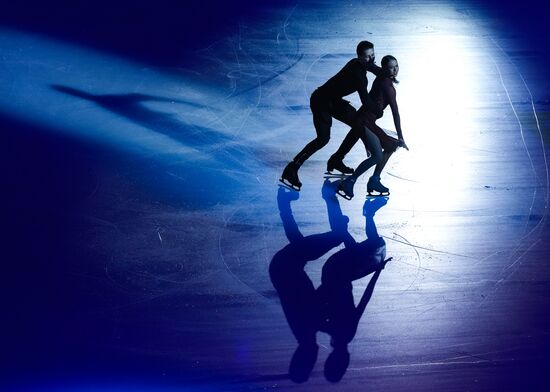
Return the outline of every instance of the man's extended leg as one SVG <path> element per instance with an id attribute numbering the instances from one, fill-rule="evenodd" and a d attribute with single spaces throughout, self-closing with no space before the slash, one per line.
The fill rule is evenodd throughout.
<path id="1" fill-rule="evenodd" d="M 348 172 L 353 174 L 353 169 L 349 170 L 341 170 L 341 168 L 348 169 L 343 163 L 344 158 L 351 150 L 360 138 L 356 129 L 351 128 L 348 133 L 344 139 L 342 143 L 338 149 L 330 158 L 327 164 L 327 171 L 331 171 L 335 169 L 342 171 L 344 173 Z"/>
<path id="2" fill-rule="evenodd" d="M 301 166 L 308 158 L 327 144 L 330 139 L 330 130 L 332 123 L 332 117 L 329 110 L 319 110 L 312 104 L 313 120 L 317 135 L 317 137 L 306 145 L 285 168 L 280 179 L 280 181 L 298 191 L 300 190 L 302 184 L 299 180 L 298 171 Z M 327 109 L 330 107 L 327 103 Z"/>
<path id="3" fill-rule="evenodd" d="M 330 131 L 332 123 L 332 117 L 329 111 L 313 111 L 313 122 L 317 133 L 317 137 L 306 145 L 295 157 L 293 161 L 300 167 L 309 157 L 329 143 L 330 137 Z"/>

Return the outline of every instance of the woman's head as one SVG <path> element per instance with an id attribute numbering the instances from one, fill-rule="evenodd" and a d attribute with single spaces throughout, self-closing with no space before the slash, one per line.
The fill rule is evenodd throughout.
<path id="1" fill-rule="evenodd" d="M 396 58 L 390 55 L 387 55 L 382 58 L 381 66 L 385 76 L 387 76 L 397 83 L 396 77 L 398 74 L 399 70 L 399 66 L 397 61 Z"/>

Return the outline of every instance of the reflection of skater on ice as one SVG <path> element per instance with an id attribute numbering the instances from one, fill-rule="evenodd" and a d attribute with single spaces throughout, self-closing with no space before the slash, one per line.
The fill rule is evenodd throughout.
<path id="1" fill-rule="evenodd" d="M 282 307 L 290 327 L 298 342 L 298 346 L 291 360 L 289 371 L 290 378 L 296 382 L 303 382 L 307 380 L 317 360 L 318 348 L 316 340 L 316 332 L 323 331 L 330 334 L 333 351 L 325 362 L 325 376 L 330 381 L 336 382 L 342 378 L 349 363 L 349 354 L 346 348 L 355 335 L 359 321 L 371 296 L 380 272 L 389 260 L 385 260 L 385 241 L 378 235 L 373 218 L 375 212 L 387 203 L 387 198 L 368 199 L 365 204 L 364 213 L 366 220 L 366 227 L 367 240 L 357 243 L 348 231 L 348 218 L 343 215 L 334 193 L 334 184 L 326 180 L 322 191 L 327 207 L 328 216 L 331 231 L 303 237 L 292 214 L 291 201 L 299 198 L 299 194 L 280 188 L 277 198 L 282 221 L 289 243 L 274 256 L 270 264 L 270 275 L 274 286 L 278 292 Z M 344 242 L 345 247 L 331 256 L 324 265 L 321 284 L 317 290 L 304 269 L 307 262 L 316 260 Z M 357 306 L 353 303 L 352 282 L 374 272 L 373 276 Z"/>
<path id="2" fill-rule="evenodd" d="M 386 259 L 386 247 L 384 239 L 379 236 L 373 219 L 376 212 L 387 203 L 387 198 L 368 198 L 364 204 L 365 228 L 367 239 L 361 242 L 350 241 L 345 243 L 345 248 L 332 255 L 323 266 L 322 277 L 322 283 L 317 290 L 321 308 L 321 323 L 320 330 L 328 333 L 331 337 L 331 345 L 333 349 L 326 360 L 324 369 L 327 380 L 337 382 L 343 377 L 349 364 L 350 357 L 347 347 L 356 334 L 359 322 L 373 293 L 376 284 L 382 270 L 390 259 Z M 355 305 L 353 294 L 353 281 L 364 277 L 372 273 L 373 274 L 359 302 Z"/>
<path id="3" fill-rule="evenodd" d="M 399 69 L 397 60 L 393 56 L 387 55 L 382 60 L 382 73 L 376 77 L 369 95 L 376 106 L 374 111 L 364 105 L 359 110 L 354 125 L 353 131 L 359 136 L 372 156 L 362 161 L 352 175 L 342 181 L 338 188 L 338 194 L 349 200 L 354 196 L 353 190 L 356 180 L 371 167 L 376 165 L 374 172 L 367 183 L 367 194 L 372 195 L 389 195 L 389 189 L 380 183 L 380 175 L 389 159 L 399 146 L 408 149 L 402 133 L 394 83 L 399 83 L 396 79 Z M 391 109 L 398 138 L 398 140 L 388 135 L 374 122 L 382 116 L 384 109 L 389 105 Z"/>
<path id="4" fill-rule="evenodd" d="M 312 93 L 310 101 L 310 106 L 317 137 L 306 145 L 285 168 L 280 179 L 284 184 L 298 191 L 302 185 L 298 177 L 298 169 L 309 157 L 326 145 L 329 141 L 333 117 L 352 127 L 357 111 L 350 103 L 341 98 L 357 91 L 360 97 L 363 107 L 369 108 L 378 114 L 376 107 L 369 96 L 367 88 L 368 84 L 366 73 L 371 72 L 377 75 L 381 72 L 381 68 L 374 64 L 375 57 L 373 44 L 367 41 L 361 41 L 356 48 L 357 57 L 349 61 L 340 71 Z M 344 148 L 340 148 L 340 153 L 332 155 L 327 164 L 327 172 L 338 170 L 343 173 L 351 174 L 354 170 L 342 164 L 345 153 L 349 152 L 358 139 L 352 129 L 343 141 Z"/>
<path id="5" fill-rule="evenodd" d="M 278 293 L 282 307 L 289 325 L 298 342 L 298 347 L 292 358 L 289 371 L 292 381 L 303 382 L 307 380 L 317 358 L 318 347 L 316 341 L 316 332 L 318 331 L 320 310 L 314 285 L 304 270 L 306 264 L 321 257 L 332 249 L 340 245 L 350 235 L 347 231 L 348 218 L 342 214 L 339 205 L 335 200 L 334 191 L 330 183 L 326 181 L 323 187 L 323 193 L 327 206 L 330 228 L 329 232 L 305 236 L 301 232 L 293 216 L 291 208 L 291 201 L 299 198 L 299 194 L 280 187 L 277 196 L 278 206 L 284 229 L 289 243 L 275 254 L 270 264 L 270 276 L 273 284 Z"/>

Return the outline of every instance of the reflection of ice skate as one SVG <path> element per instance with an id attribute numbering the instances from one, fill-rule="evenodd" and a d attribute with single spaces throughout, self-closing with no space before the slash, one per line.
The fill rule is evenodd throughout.
<path id="1" fill-rule="evenodd" d="M 380 179 L 373 176 L 369 180 L 367 184 L 367 190 L 368 196 L 388 196 L 390 195 L 389 188 L 388 188 L 381 184 Z"/>
<path id="2" fill-rule="evenodd" d="M 282 201 L 290 203 L 291 201 L 298 200 L 300 196 L 300 194 L 299 193 L 294 191 L 294 189 L 289 189 L 288 185 L 279 184 L 279 188 L 277 198 Z"/>
<path id="3" fill-rule="evenodd" d="M 347 344 L 343 344 L 339 345 L 334 345 L 333 351 L 329 355 L 326 360 L 325 364 L 324 369 L 325 378 L 329 381 L 335 383 L 340 381 L 343 377 L 349 365 L 350 361 L 350 356 L 349 352 L 347 348 Z"/>
<path id="4" fill-rule="evenodd" d="M 300 191 L 302 184 L 299 180 L 298 173 L 298 166 L 294 162 L 290 162 L 285 168 L 283 172 L 279 181 L 285 185 L 296 191 Z"/>
<path id="5" fill-rule="evenodd" d="M 332 182 L 328 179 L 325 179 L 321 191 L 323 199 L 327 201 L 330 200 L 335 200 L 336 196 L 337 186 L 338 185 L 337 181 Z"/>
<path id="6" fill-rule="evenodd" d="M 318 346 L 315 342 L 311 343 L 299 344 L 291 360 L 289 368 L 289 376 L 291 380 L 297 383 L 302 383 L 307 381 L 312 371 L 317 359 L 318 353 Z"/>
<path id="7" fill-rule="evenodd" d="M 363 209 L 363 216 L 368 217 L 373 217 L 378 210 L 387 204 L 389 198 L 387 197 L 373 197 L 371 198 L 367 198 L 364 204 Z"/>
<path id="8" fill-rule="evenodd" d="M 351 200 L 352 199 L 354 195 L 353 190 L 355 182 L 354 178 L 349 177 L 341 181 L 339 185 L 338 186 L 337 193 L 342 197 L 347 200 Z"/>
<path id="9" fill-rule="evenodd" d="M 342 161 L 342 160 L 331 157 L 327 163 L 327 170 L 325 174 L 328 175 L 340 175 L 337 173 L 332 173 L 333 170 L 337 170 L 342 173 L 340 174 L 343 175 L 352 174 L 354 171 L 354 169 L 345 165 Z"/>

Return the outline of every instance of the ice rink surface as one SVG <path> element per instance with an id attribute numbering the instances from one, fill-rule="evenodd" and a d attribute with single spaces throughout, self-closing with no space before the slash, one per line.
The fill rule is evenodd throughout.
<path id="1" fill-rule="evenodd" d="M 4 22 L 0 26 L 0 120 L 2 140 L 4 242 L 4 313 L 1 382 L 9 390 L 123 390 L 150 391 L 285 390 L 460 391 L 548 390 L 550 255 L 548 146 L 550 105 L 549 57 L 545 25 L 522 29 L 523 14 L 513 23 L 513 8 L 494 8 L 461 1 L 385 1 L 353 2 L 307 1 L 257 7 L 254 12 L 224 22 L 224 28 L 188 50 L 165 51 L 162 63 L 113 46 L 92 45 L 84 39 L 70 39 L 40 26 Z M 327 159 L 349 130 L 335 119 L 330 144 L 307 161 L 299 172 L 304 186 L 298 195 L 277 186 L 283 166 L 315 135 L 308 96 L 353 57 L 357 42 L 364 39 L 374 42 L 378 61 L 387 53 L 397 57 L 400 67 L 397 97 L 408 151 L 400 149 L 391 159 L 381 180 L 392 190 L 389 199 L 374 206 L 365 196 L 367 176 L 359 180 L 351 202 L 333 196 L 334 179 L 323 179 Z M 345 285 L 361 309 L 349 347 L 350 361 L 341 382 L 328 382 L 323 366 L 332 349 L 328 333 L 318 332 L 319 356 L 306 383 L 289 380 L 289 364 L 297 346 L 269 272 L 300 302 L 308 290 L 344 270 L 372 261 L 369 248 L 353 248 L 365 241 L 375 225 L 391 260 L 373 282 L 371 269 Z M 355 167 L 366 155 L 358 144 L 344 162 Z M 304 322 L 316 306 L 305 303 L 297 320 Z M 389 108 L 380 123 L 384 128 L 394 129 Z M 354 240 L 349 254 L 339 236 Z M 528 14 L 543 17 L 545 9 Z M 348 98 L 358 108 L 357 95 Z"/>

